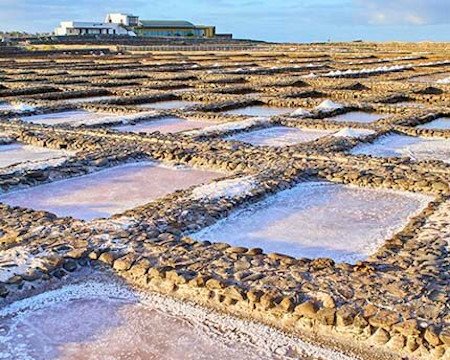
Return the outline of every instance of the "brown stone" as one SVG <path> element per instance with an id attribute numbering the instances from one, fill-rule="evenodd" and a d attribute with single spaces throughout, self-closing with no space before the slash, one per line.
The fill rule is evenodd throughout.
<path id="1" fill-rule="evenodd" d="M 390 334 L 385 330 L 381 328 L 378 328 L 372 336 L 371 338 L 375 343 L 379 345 L 383 345 L 387 343 L 390 339 Z"/>
<path id="2" fill-rule="evenodd" d="M 427 342 L 431 345 L 433 346 L 437 346 L 441 344 L 441 341 L 439 337 L 439 333 L 437 329 L 433 326 L 428 326 L 426 330 L 425 329 L 424 337 Z"/>
<path id="3" fill-rule="evenodd" d="M 297 305 L 294 312 L 298 315 L 303 316 L 310 318 L 315 318 L 316 312 L 317 314 L 317 309 L 315 305 L 312 301 L 306 301 L 301 304 Z"/>
<path id="4" fill-rule="evenodd" d="M 213 278 L 210 279 L 206 281 L 206 286 L 207 288 L 212 290 L 217 289 L 222 289 L 226 286 L 225 285 L 221 280 Z"/>
<path id="5" fill-rule="evenodd" d="M 102 262 L 112 266 L 113 262 L 114 262 L 115 258 L 114 254 L 111 252 L 103 252 L 98 258 L 98 260 Z"/>
<path id="6" fill-rule="evenodd" d="M 126 271 L 130 269 L 136 259 L 136 255 L 132 253 L 130 253 L 114 261 L 113 268 L 118 271 Z"/>
<path id="7" fill-rule="evenodd" d="M 247 292 L 247 298 L 252 302 L 257 303 L 259 302 L 261 297 L 263 294 L 263 292 L 259 290 L 251 290 Z"/>
<path id="8" fill-rule="evenodd" d="M 263 307 L 265 309 L 269 309 L 273 307 L 274 307 L 275 299 L 272 293 L 268 292 L 267 292 L 263 294 L 260 299 L 260 303 Z"/>
<path id="9" fill-rule="evenodd" d="M 237 301 L 242 301 L 245 299 L 245 295 L 241 289 L 240 289 L 236 286 L 230 286 L 226 288 L 223 293 L 226 297 Z"/>
<path id="10" fill-rule="evenodd" d="M 398 323 L 394 325 L 393 324 L 393 329 L 398 332 L 405 336 L 413 336 L 417 337 L 421 334 L 421 330 L 420 330 L 418 321 L 415 319 L 410 319 Z"/>
<path id="11" fill-rule="evenodd" d="M 400 317 L 399 314 L 391 311 L 385 310 L 380 310 L 378 313 L 368 318 L 369 324 L 375 327 L 381 327 L 388 330 L 391 329 L 392 326 L 400 321 Z"/>
<path id="12" fill-rule="evenodd" d="M 348 306 L 340 308 L 339 308 L 336 313 L 336 322 L 338 326 L 348 326 L 352 324 L 357 313 L 352 307 Z"/>
<path id="13" fill-rule="evenodd" d="M 279 304 L 279 306 L 283 311 L 287 312 L 291 312 L 294 310 L 295 304 L 295 303 L 292 297 L 284 297 Z"/>
<path id="14" fill-rule="evenodd" d="M 321 324 L 326 325 L 334 325 L 335 321 L 335 318 L 336 310 L 331 308 L 322 308 L 318 310 L 316 314 L 316 318 Z"/>
<path id="15" fill-rule="evenodd" d="M 439 336 L 440 340 L 447 346 L 450 346 L 450 328 L 448 327 L 443 329 L 442 329 Z"/>
<path id="16" fill-rule="evenodd" d="M 145 275 L 150 267 L 151 267 L 151 264 L 149 260 L 145 258 L 143 258 L 135 263 L 131 268 L 130 271 L 129 269 L 131 275 L 137 278 L 138 277 Z"/>

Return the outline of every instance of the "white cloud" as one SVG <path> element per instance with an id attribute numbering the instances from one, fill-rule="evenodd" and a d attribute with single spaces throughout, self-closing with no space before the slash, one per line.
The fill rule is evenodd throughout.
<path id="1" fill-rule="evenodd" d="M 446 24 L 450 24 L 450 1 L 446 0 L 354 0 L 357 9 L 356 16 L 359 22 L 364 22 L 373 25 L 425 25 Z"/>

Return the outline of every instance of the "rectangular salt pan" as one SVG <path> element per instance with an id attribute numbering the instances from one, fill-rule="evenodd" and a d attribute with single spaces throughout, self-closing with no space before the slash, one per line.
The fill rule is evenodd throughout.
<path id="1" fill-rule="evenodd" d="M 232 140 L 245 142 L 257 146 L 273 146 L 277 147 L 286 146 L 312 141 L 325 136 L 332 134 L 334 131 L 322 130 L 314 130 L 294 128 L 279 126 L 237 134 L 227 138 L 227 140 Z"/>
<path id="2" fill-rule="evenodd" d="M 68 152 L 64 151 L 40 147 L 33 146 L 14 143 L 15 144 L 4 145 L 0 145 L 0 169 L 8 166 L 30 162 L 35 162 L 48 160 L 62 157 L 68 155 Z"/>
<path id="3" fill-rule="evenodd" d="M 179 109 L 196 105 L 200 104 L 197 102 L 183 101 L 177 100 L 173 100 L 175 101 L 165 101 L 146 104 L 138 105 L 142 108 L 159 109 Z"/>
<path id="4" fill-rule="evenodd" d="M 417 126 L 417 128 L 426 129 L 446 130 L 450 130 L 450 117 L 443 117 L 434 120 L 430 122 Z"/>
<path id="5" fill-rule="evenodd" d="M 180 118 L 174 117 L 160 119 L 142 122 L 135 124 L 126 125 L 114 127 L 114 129 L 122 132 L 147 133 L 158 131 L 165 134 L 168 133 L 175 133 L 188 130 L 192 130 L 204 128 L 208 126 L 214 125 L 214 122 L 198 121 L 191 121 Z"/>
<path id="6" fill-rule="evenodd" d="M 286 114 L 290 113 L 295 110 L 290 108 L 278 107 L 261 106 L 251 106 L 229 110 L 222 113 L 227 114 L 235 115 L 254 116 L 267 117 L 272 116 Z"/>
<path id="7" fill-rule="evenodd" d="M 115 117 L 118 115 L 109 114 L 105 114 L 92 112 L 81 110 L 76 110 L 74 111 L 68 111 L 53 113 L 34 115 L 22 118 L 23 121 L 39 124 L 49 125 L 72 124 L 85 124 L 87 125 L 93 122 L 99 122 L 102 118 L 106 119 Z"/>
<path id="8" fill-rule="evenodd" d="M 2 102 L 0 102 L 0 111 L 2 111 L 13 110 L 14 108 L 10 103 Z"/>
<path id="9" fill-rule="evenodd" d="M 306 257 L 310 258 L 329 257 L 336 261 L 353 263 L 364 259 L 378 248 L 384 240 L 390 237 L 405 226 L 409 218 L 422 210 L 433 199 L 427 196 L 390 190 L 366 189 L 324 182 L 310 182 L 299 184 L 293 188 L 279 193 L 265 200 L 238 211 L 226 218 L 192 235 L 194 239 L 201 241 L 224 242 L 234 246 L 257 247 L 261 248 L 267 253 L 274 252 L 286 254 L 295 257 Z"/>
<path id="10" fill-rule="evenodd" d="M 0 309 L 0 318 L 2 322 L 0 337 L 0 346 L 2 359 L 58 359 L 62 360 L 77 359 L 157 359 L 165 360 L 188 359 L 212 360 L 223 359 L 256 360 L 282 359 L 284 354 L 290 358 L 303 359 L 315 358 L 349 360 L 349 357 L 341 356 L 335 357 L 337 353 L 303 341 L 256 323 L 251 323 L 235 318 L 208 311 L 203 308 L 153 294 L 135 293 L 128 288 L 112 281 L 90 279 L 68 285 L 17 301 Z"/>
<path id="11" fill-rule="evenodd" d="M 341 122 L 348 122 L 367 123 L 371 123 L 376 121 L 382 118 L 384 116 L 383 115 L 372 113 L 363 112 L 359 111 L 354 111 L 356 112 L 351 112 L 344 114 L 339 115 L 324 119 L 327 120 Z"/>
<path id="12" fill-rule="evenodd" d="M 96 102 L 117 99 L 119 98 L 116 96 L 97 96 L 93 97 L 89 97 L 79 98 L 66 99 L 62 101 L 69 104 L 76 103 Z"/>
<path id="13" fill-rule="evenodd" d="M 394 134 L 381 137 L 371 144 L 361 144 L 351 150 L 351 154 L 360 155 L 358 154 L 370 155 L 378 157 L 406 157 L 415 160 L 440 160 L 450 164 L 450 139 L 416 137 Z"/>
<path id="14" fill-rule="evenodd" d="M 0 201 L 13 206 L 18 206 L 41 210 L 45 210 L 61 216 L 71 216 L 85 220 L 109 216 L 150 202 L 172 192 L 215 179 L 224 175 L 216 172 L 199 170 L 188 168 L 179 168 L 160 165 L 152 162 L 144 162 L 118 166 L 83 176 L 59 181 L 34 187 L 24 190 L 13 192 L 0 196 Z"/>

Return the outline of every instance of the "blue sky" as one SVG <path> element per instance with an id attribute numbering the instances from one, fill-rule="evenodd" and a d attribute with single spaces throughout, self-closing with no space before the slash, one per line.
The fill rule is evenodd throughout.
<path id="1" fill-rule="evenodd" d="M 361 39 L 366 40 L 404 40 L 408 41 L 427 40 L 450 41 L 450 0 L 217 0 L 24 0 L 0 0 L 0 30 L 45 31 L 52 31 L 61 20 L 103 21 L 106 12 L 130 12 L 144 19 L 184 19 L 200 24 L 216 25 L 219 32 L 232 32 L 236 37 L 259 39 L 272 41 L 303 42 L 331 40 L 335 41 Z"/>

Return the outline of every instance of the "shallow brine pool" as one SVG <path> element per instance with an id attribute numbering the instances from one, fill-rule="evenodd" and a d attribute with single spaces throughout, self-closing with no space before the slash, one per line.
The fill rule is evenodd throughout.
<path id="1" fill-rule="evenodd" d="M 327 120 L 341 122 L 350 122 L 367 123 L 371 123 L 376 121 L 382 118 L 384 116 L 379 114 L 378 114 L 359 111 L 354 111 L 356 112 L 351 112 L 343 114 L 328 118 L 324 119 Z"/>
<path id="2" fill-rule="evenodd" d="M 117 115 L 112 114 L 100 113 L 91 112 L 83 110 L 76 110 L 72 111 L 68 111 L 53 113 L 34 115 L 22 118 L 23 121 L 32 123 L 48 125 L 53 125 L 66 124 L 78 126 L 79 125 L 87 125 L 95 123 L 107 122 L 108 119 L 117 119 Z"/>
<path id="3" fill-rule="evenodd" d="M 226 114 L 252 116 L 268 117 L 271 116 L 286 114 L 293 112 L 295 109 L 288 108 L 282 107 L 274 107 L 258 105 L 256 106 L 251 106 L 229 110 L 222 113 Z"/>
<path id="4" fill-rule="evenodd" d="M 139 105 L 139 107 L 149 109 L 168 109 L 166 110 L 173 109 L 179 109 L 193 106 L 199 104 L 199 102 L 186 101 L 178 100 L 173 100 L 171 101 L 164 101 L 151 103 L 147 104 L 143 104 Z"/>
<path id="5" fill-rule="evenodd" d="M 256 359 L 323 359 L 352 360 L 347 356 L 307 343 L 265 326 L 218 314 L 193 305 L 186 304 L 158 295 L 137 293 L 113 282 L 92 280 L 76 284 L 66 285 L 59 289 L 50 291 L 19 301 L 0 309 L 0 358 L 7 360 L 89 359 L 96 360 L 118 359 L 173 360 L 190 359 L 195 360 L 238 359 L 243 360 Z"/>
<path id="6" fill-rule="evenodd" d="M 26 104 L 20 104 L 22 103 L 16 104 L 12 104 L 8 102 L 0 102 L 0 111 L 30 111 L 34 109 L 35 108 L 31 106 Z"/>
<path id="7" fill-rule="evenodd" d="M 20 206 L 40 210 L 45 210 L 61 216 L 70 216 L 85 220 L 110 216 L 149 202 L 172 192 L 215 179 L 224 175 L 217 172 L 199 170 L 185 167 L 181 168 L 161 165 L 153 162 L 144 162 L 117 166 L 79 177 L 54 182 L 10 193 L 0 196 L 0 201 L 13 206 Z"/>
<path id="8" fill-rule="evenodd" d="M 265 200 L 238 211 L 211 226 L 191 235 L 196 240 L 228 243 L 235 246 L 256 247 L 262 248 L 266 253 L 275 252 L 297 257 L 315 258 L 320 257 L 329 257 L 335 260 L 352 263 L 364 259 L 372 253 L 388 238 L 405 226 L 409 218 L 424 209 L 432 198 L 424 195 L 380 189 L 367 189 L 325 182 L 306 182 L 272 196 Z"/>
<path id="9" fill-rule="evenodd" d="M 96 102 L 102 101 L 118 99 L 119 97 L 111 95 L 109 96 L 97 96 L 91 97 L 77 98 L 65 99 L 62 101 L 69 104 L 76 103 Z"/>
<path id="10" fill-rule="evenodd" d="M 246 132 L 228 137 L 225 139 L 246 142 L 258 146 L 274 146 L 278 147 L 292 145 L 312 141 L 328 135 L 333 134 L 333 131 L 323 130 L 316 130 L 293 128 L 281 126 L 274 127 Z"/>
<path id="11" fill-rule="evenodd" d="M 417 126 L 417 128 L 428 129 L 446 130 L 450 130 L 450 117 L 443 117 L 434 120 L 430 122 Z"/>
<path id="12" fill-rule="evenodd" d="M 359 145 L 352 149 L 350 153 L 358 155 L 360 154 L 369 155 L 380 157 L 407 157 L 416 160 L 439 160 L 450 163 L 450 139 L 429 138 L 408 136 L 404 135 L 393 134 L 391 135 L 384 136 L 371 143 Z"/>
<path id="13" fill-rule="evenodd" d="M 43 161 L 67 156 L 70 152 L 65 151 L 46 148 L 20 144 L 21 143 L 15 143 L 11 144 L 5 145 L 0 145 L 0 168 L 2 168 L 13 165 L 26 163 Z"/>
<path id="14" fill-rule="evenodd" d="M 123 125 L 115 127 L 113 128 L 122 132 L 147 133 L 158 131 L 162 133 L 175 133 L 188 130 L 194 130 L 204 128 L 210 126 L 214 124 L 214 122 L 200 121 L 192 121 L 176 117 L 170 117 L 161 119 L 142 122 L 135 124 Z"/>

